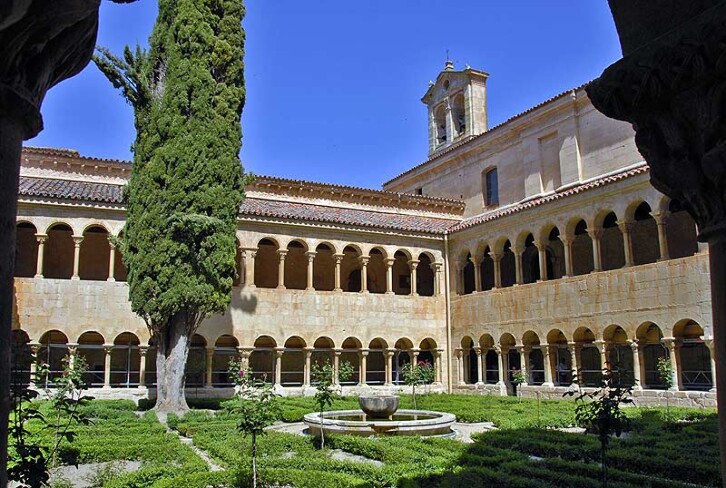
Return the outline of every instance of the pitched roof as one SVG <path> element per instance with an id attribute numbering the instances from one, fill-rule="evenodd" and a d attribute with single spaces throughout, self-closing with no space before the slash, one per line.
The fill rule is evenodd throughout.
<path id="1" fill-rule="evenodd" d="M 366 227 L 382 228 L 436 234 L 443 234 L 452 226 L 460 222 L 460 218 L 453 218 L 449 219 L 389 212 L 375 211 L 345 207 L 336 207 L 297 202 L 261 199 L 248 196 L 243 203 L 240 210 L 242 215 L 334 223 Z"/>
<path id="2" fill-rule="evenodd" d="M 122 197 L 123 187 L 119 185 L 81 181 L 41 178 L 29 177 L 21 176 L 19 182 L 19 195 L 23 196 L 52 198 L 66 200 L 73 200 L 110 203 L 118 204 L 122 203 Z"/>

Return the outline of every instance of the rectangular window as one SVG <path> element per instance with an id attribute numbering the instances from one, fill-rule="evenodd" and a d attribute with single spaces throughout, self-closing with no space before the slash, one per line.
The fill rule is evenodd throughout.
<path id="1" fill-rule="evenodd" d="M 424 188 L 420 187 L 416 189 L 416 194 L 419 195 L 423 195 L 423 189 Z"/>
<path id="2" fill-rule="evenodd" d="M 485 196 L 485 206 L 495 206 L 499 204 L 498 185 L 498 181 L 497 170 L 498 169 L 494 168 L 487 171 L 484 176 L 484 187 L 483 191 Z"/>

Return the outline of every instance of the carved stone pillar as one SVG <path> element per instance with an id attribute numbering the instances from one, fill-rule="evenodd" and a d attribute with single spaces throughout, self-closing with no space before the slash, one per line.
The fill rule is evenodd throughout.
<path id="1" fill-rule="evenodd" d="M 395 349 L 385 349 L 385 361 L 386 359 L 385 368 L 385 377 L 384 386 L 391 386 L 392 384 L 393 358 L 395 353 Z"/>
<path id="2" fill-rule="evenodd" d="M 286 255 L 288 251 L 285 249 L 278 249 L 277 252 L 279 257 L 278 270 L 278 280 L 277 289 L 286 289 L 285 282 L 285 261 Z"/>
<path id="3" fill-rule="evenodd" d="M 442 275 L 442 263 L 435 262 L 437 263 L 431 263 L 431 267 L 434 272 L 434 296 L 441 296 L 441 291 L 442 285 L 441 287 Z"/>
<path id="4" fill-rule="evenodd" d="M 76 364 L 75 363 L 77 357 L 78 349 L 79 344 L 75 343 L 68 343 L 67 346 L 69 361 L 68 361 L 70 366 L 72 367 Z"/>
<path id="5" fill-rule="evenodd" d="M 314 348 L 312 347 L 305 347 L 304 349 L 305 361 L 303 375 L 303 387 L 309 387 L 311 383 L 311 372 L 312 364 L 311 359 Z"/>
<path id="6" fill-rule="evenodd" d="M 458 384 L 461 386 L 465 385 L 464 371 L 463 350 L 461 349 L 455 349 L 455 353 L 457 360 L 458 380 Z"/>
<path id="7" fill-rule="evenodd" d="M 80 280 L 79 273 L 80 248 L 80 246 L 84 238 L 85 237 L 74 235 L 72 238 L 74 245 L 73 268 L 73 274 L 71 278 L 73 280 Z"/>
<path id="8" fill-rule="evenodd" d="M 434 352 L 435 370 L 435 383 L 440 384 L 442 383 L 443 373 L 443 350 L 438 349 Z"/>
<path id="9" fill-rule="evenodd" d="M 566 236 L 559 238 L 563 244 L 564 252 L 565 270 L 565 274 L 562 278 L 567 277 L 574 275 L 572 263 L 572 243 L 574 239 L 573 237 Z"/>
<path id="10" fill-rule="evenodd" d="M 668 358 L 672 368 L 673 373 L 672 380 L 673 386 L 669 389 L 672 391 L 679 391 L 681 373 L 680 375 L 679 361 L 677 359 L 678 350 L 678 346 L 677 342 L 675 338 L 669 337 L 671 338 L 663 338 L 662 342 L 668 350 Z"/>
<path id="11" fill-rule="evenodd" d="M 417 267 L 420 261 L 416 260 L 411 260 L 408 262 L 410 269 L 410 276 L 411 286 L 410 291 L 411 289 L 410 296 L 418 296 L 417 289 Z"/>
<path id="12" fill-rule="evenodd" d="M 115 260 L 116 246 L 109 240 L 109 249 L 110 247 L 109 257 L 108 274 L 107 281 L 114 282 L 115 280 L 114 272 L 115 268 Z"/>
<path id="13" fill-rule="evenodd" d="M 629 267 L 633 265 L 633 249 L 631 235 L 631 231 L 634 225 L 634 222 L 618 221 L 617 224 L 622 234 L 623 238 L 623 242 L 625 262 L 624 267 Z"/>
<path id="14" fill-rule="evenodd" d="M 342 349 L 337 348 L 334 349 L 333 366 L 333 372 L 332 385 L 340 385 L 339 371 L 340 363 L 340 358 L 342 353 Z"/>
<path id="15" fill-rule="evenodd" d="M 385 294 L 392 295 L 394 294 L 392 285 L 393 281 L 392 276 L 392 269 L 395 262 L 395 258 L 384 258 L 384 262 L 386 269 L 386 290 Z"/>
<path id="16" fill-rule="evenodd" d="M 370 259 L 370 256 L 360 256 L 359 260 L 361 264 L 361 288 L 360 293 L 368 293 L 367 284 L 367 265 Z"/>
<path id="17" fill-rule="evenodd" d="M 527 385 L 530 379 L 529 376 L 529 348 L 522 346 L 516 346 L 517 351 L 519 352 L 520 358 L 521 371 L 525 379 L 524 383 L 521 385 Z"/>
<path id="18" fill-rule="evenodd" d="M 547 344 L 541 344 L 540 346 L 543 357 L 544 375 L 544 382 L 542 386 L 550 387 L 554 387 L 553 377 L 552 372 L 552 367 L 550 353 L 550 346 Z"/>
<path id="19" fill-rule="evenodd" d="M 309 251 L 305 253 L 307 260 L 307 276 L 306 291 L 313 291 L 314 289 L 313 281 L 314 273 L 314 260 L 317 253 L 316 251 Z"/>
<path id="20" fill-rule="evenodd" d="M 642 381 L 642 365 L 639 344 L 637 340 L 632 340 L 628 343 L 631 349 L 633 356 L 633 361 L 634 385 L 633 390 L 643 390 Z"/>
<path id="21" fill-rule="evenodd" d="M 361 349 L 359 352 L 359 386 L 365 386 L 367 383 L 367 358 L 369 353 L 369 349 Z"/>
<path id="22" fill-rule="evenodd" d="M 257 250 L 256 248 L 247 248 L 242 251 L 242 258 L 245 264 L 245 288 L 255 288 L 255 262 Z"/>
<path id="23" fill-rule="evenodd" d="M 587 232 L 590 237 L 592 242 L 593 256 L 593 272 L 597 272 L 602 271 L 601 258 L 601 244 L 600 240 L 602 235 L 602 229 L 589 229 L 588 227 Z"/>
<path id="24" fill-rule="evenodd" d="M 708 391 L 715 392 L 716 390 L 716 375 L 715 344 L 713 339 L 708 339 L 703 342 L 708 347 L 710 355 L 710 361 L 712 380 L 712 388 Z"/>
<path id="25" fill-rule="evenodd" d="M 608 353 L 607 349 L 607 345 L 606 341 L 602 340 L 595 340 L 594 343 L 595 346 L 598 350 L 600 354 L 600 365 L 601 363 L 600 369 L 602 370 L 609 369 Z"/>
<path id="26" fill-rule="evenodd" d="M 212 346 L 205 349 L 205 369 L 204 384 L 204 388 L 213 388 L 213 363 L 215 348 Z"/>
<path id="27" fill-rule="evenodd" d="M 149 348 L 148 346 L 139 346 L 139 377 L 138 388 L 145 388 L 146 364 L 146 358 Z"/>
<path id="28" fill-rule="evenodd" d="M 512 251 L 514 253 L 515 263 L 515 283 L 520 286 L 524 281 L 523 277 L 522 260 L 522 256 L 523 250 L 518 248 L 513 248 Z"/>
<path id="29" fill-rule="evenodd" d="M 713 1 L 669 2 L 665 5 L 627 0 L 610 0 L 623 51 L 624 58 L 606 69 L 601 76 L 587 87 L 587 92 L 595 107 L 609 117 L 630 122 L 636 131 L 635 142 L 650 167 L 651 182 L 655 188 L 681 203 L 698 224 L 700 241 L 709 243 L 714 340 L 716 349 L 717 383 L 722 483 L 726 487 L 726 180 L 723 169 L 726 165 L 726 136 L 723 97 L 725 87 L 723 46 L 726 42 L 726 3 Z"/>
<path id="30" fill-rule="evenodd" d="M 473 258 L 470 259 L 472 263 L 474 268 L 475 288 L 474 293 L 478 293 L 482 291 L 482 282 L 481 269 L 480 264 L 481 266 L 481 261 Z"/>
<path id="31" fill-rule="evenodd" d="M 482 350 L 480 346 L 475 346 L 474 349 L 477 359 L 477 378 L 476 385 L 484 385 L 483 379 L 482 368 Z"/>
<path id="32" fill-rule="evenodd" d="M 668 216 L 667 212 L 650 212 L 657 225 L 660 256 L 659 261 L 665 260 L 669 259 L 669 252 L 667 236 L 667 222 Z"/>
<path id="33" fill-rule="evenodd" d="M 498 376 L 497 385 L 504 385 L 506 367 L 505 366 L 504 356 L 508 353 L 508 348 L 503 347 L 499 346 L 495 346 L 494 350 L 497 354 L 498 364 Z"/>
<path id="34" fill-rule="evenodd" d="M 582 385 L 582 379 L 578 377 L 580 376 L 579 356 L 577 343 L 573 342 L 570 342 L 567 344 L 570 355 L 571 369 L 572 369 L 571 384 L 575 384 L 575 380 L 579 381 Z"/>
<path id="35" fill-rule="evenodd" d="M 494 283 L 493 288 L 501 288 L 501 261 L 502 255 L 494 253 L 490 253 L 493 262 L 494 276 Z"/>
<path id="36" fill-rule="evenodd" d="M 104 381 L 103 388 L 107 389 L 111 389 L 111 362 L 112 356 L 113 344 L 104 344 L 103 348 L 105 356 L 104 357 Z"/>
<path id="37" fill-rule="evenodd" d="M 344 254 L 334 254 L 333 256 L 335 263 L 335 286 L 333 291 L 338 292 L 342 292 L 341 283 L 341 263 L 345 256 Z"/>
<path id="38" fill-rule="evenodd" d="M 281 383 L 282 369 L 282 358 L 284 354 L 284 348 L 275 348 L 274 351 L 274 380 L 274 387 L 279 389 L 282 385 Z"/>
<path id="39" fill-rule="evenodd" d="M 36 271 L 35 278 L 43 278 L 44 249 L 45 243 L 49 236 L 45 234 L 36 234 L 36 238 L 38 243 L 38 250 L 36 266 Z"/>
<path id="40" fill-rule="evenodd" d="M 540 276 L 540 281 L 547 281 L 547 265 L 546 244 L 541 241 L 534 241 L 534 245 L 538 251 L 539 270 Z"/>

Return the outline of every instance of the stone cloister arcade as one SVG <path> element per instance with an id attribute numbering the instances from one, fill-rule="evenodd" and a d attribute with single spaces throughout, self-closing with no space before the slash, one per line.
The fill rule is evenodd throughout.
<path id="1" fill-rule="evenodd" d="M 662 329 L 658 324 L 648 321 L 632 329 L 613 324 L 601 331 L 594 331 L 587 327 L 578 327 L 571 332 L 555 329 L 544 331 L 529 330 L 519 337 L 507 332 L 497 336 L 488 332 L 462 337 L 456 350 L 456 366 L 459 385 L 503 385 L 511 383 L 513 371 L 520 370 L 524 373 L 527 385 L 541 385 L 545 387 L 569 387 L 576 382 L 572 372 L 577 372 L 579 386 L 599 386 L 603 368 L 618 372 L 624 384 L 633 386 L 635 390 L 665 388 L 656 369 L 659 358 L 668 358 L 674 371 L 674 390 L 707 391 L 713 389 L 715 368 L 713 339 L 704 339 L 704 331 L 701 325 L 690 319 L 683 319 Z"/>
<path id="2" fill-rule="evenodd" d="M 640 265 L 668 259 L 689 256 L 699 252 L 695 222 L 677 201 L 661 197 L 652 204 L 640 198 L 620 210 L 621 220 L 614 209 L 604 209 L 588 217 L 577 215 L 557 223 L 549 222 L 537 231 L 526 229 L 508 236 L 479 236 L 476 242 L 461 245 L 456 262 L 457 293 L 463 295 L 495 289 Z"/>

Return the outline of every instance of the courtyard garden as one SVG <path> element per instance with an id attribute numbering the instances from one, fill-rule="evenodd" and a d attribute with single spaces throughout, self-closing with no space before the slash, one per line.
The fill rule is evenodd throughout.
<path id="1" fill-rule="evenodd" d="M 471 436 L 472 444 L 449 438 L 327 436 L 324 450 L 314 438 L 272 429 L 258 439 L 257 463 L 261 486 L 330 487 L 449 487 L 461 486 L 532 487 L 600 487 L 600 443 L 595 435 L 575 431 L 575 403 L 571 401 L 552 401 L 468 395 L 424 395 L 417 398 L 419 409 L 453 412 L 461 423 L 489 422 L 496 428 Z M 181 418 L 170 414 L 166 426 L 158 421 L 155 414 L 130 401 L 93 401 L 82 407 L 93 423 L 74 427 L 77 438 L 61 447 L 59 461 L 64 465 L 102 463 L 81 481 L 72 469 L 64 471 L 66 480 L 55 477 L 54 486 L 100 486 L 118 488 L 162 487 L 191 488 L 248 486 L 251 438 L 238 432 L 239 414 L 234 411 L 239 400 L 191 402 L 192 410 Z M 720 486 L 720 478 L 716 414 L 714 410 L 673 408 L 625 408 L 631 426 L 622 436 L 609 441 L 609 487 L 667 487 Z M 280 398 L 284 421 L 277 429 L 300 422 L 305 414 L 316 410 L 313 398 Z M 337 398 L 330 409 L 358 409 L 357 398 Z M 37 433 L 36 440 L 46 444 L 53 442 L 49 433 Z M 411 408 L 411 396 L 402 396 L 401 408 Z"/>

